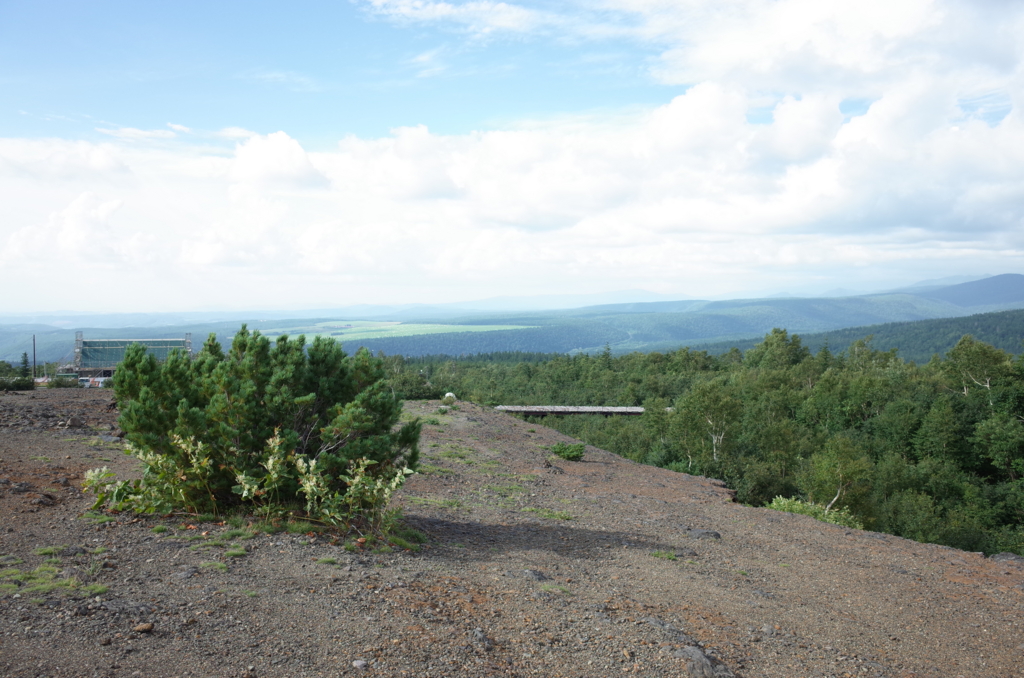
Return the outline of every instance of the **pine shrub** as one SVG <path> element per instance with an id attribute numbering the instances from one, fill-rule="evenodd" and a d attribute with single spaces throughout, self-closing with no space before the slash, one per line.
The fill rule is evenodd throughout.
<path id="1" fill-rule="evenodd" d="M 581 461 L 584 455 L 585 445 L 582 443 L 577 443 L 569 444 L 560 442 L 555 444 L 551 448 L 551 452 L 555 455 L 567 461 Z"/>
<path id="2" fill-rule="evenodd" d="M 417 467 L 420 421 L 400 424 L 401 403 L 385 383 L 382 361 L 363 349 L 349 357 L 333 339 L 318 336 L 307 348 L 304 338 L 281 337 L 274 343 L 243 325 L 226 354 L 212 334 L 194 359 L 175 351 L 162 365 L 140 345 L 130 346 L 114 377 L 114 389 L 129 453 L 137 457 L 144 467 L 142 480 L 118 482 L 106 468 L 89 471 L 86 484 L 98 495 L 97 504 L 146 512 L 180 510 L 221 514 L 235 506 L 269 515 L 301 507 L 309 517 L 331 524 L 378 521 L 392 494 Z"/>

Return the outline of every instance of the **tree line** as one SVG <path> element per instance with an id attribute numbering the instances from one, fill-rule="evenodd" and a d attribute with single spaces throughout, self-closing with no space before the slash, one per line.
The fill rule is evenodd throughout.
<path id="1" fill-rule="evenodd" d="M 517 361 L 507 354 L 497 360 L 387 357 L 384 362 L 391 388 L 402 398 L 438 398 L 447 391 L 484 405 L 644 405 L 643 417 L 546 417 L 543 423 L 586 442 L 642 463 L 724 479 L 744 504 L 765 505 L 778 496 L 805 500 L 833 510 L 846 509 L 869 529 L 973 551 L 1024 551 L 1024 360 L 966 335 L 945 355 L 920 365 L 902 360 L 895 350 L 877 351 L 868 337 L 835 354 L 825 346 L 813 354 L 797 336 L 777 328 L 747 352 L 736 349 L 717 355 L 687 348 L 661 353 L 576 355 Z"/>

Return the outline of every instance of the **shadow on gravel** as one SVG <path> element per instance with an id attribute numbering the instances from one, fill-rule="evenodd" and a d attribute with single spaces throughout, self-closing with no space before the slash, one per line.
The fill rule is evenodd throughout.
<path id="1" fill-rule="evenodd" d="M 589 559 L 604 557 L 609 549 L 634 549 L 672 553 L 679 559 L 696 555 L 691 549 L 621 531 L 599 531 L 576 527 L 568 523 L 556 524 L 545 522 L 496 525 L 457 521 L 413 515 L 406 515 L 406 523 L 427 534 L 436 545 L 447 547 L 442 551 L 432 549 L 421 554 L 426 557 L 449 558 L 454 550 L 459 559 L 488 560 L 496 554 L 517 551 L 542 550 L 556 553 L 560 556 Z M 686 538 L 681 528 L 679 542 Z"/>

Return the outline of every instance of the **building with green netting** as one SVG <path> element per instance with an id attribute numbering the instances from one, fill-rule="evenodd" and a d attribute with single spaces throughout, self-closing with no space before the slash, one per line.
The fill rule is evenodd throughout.
<path id="1" fill-rule="evenodd" d="M 76 332 L 74 360 L 75 370 L 79 377 L 111 377 L 117 366 L 123 359 L 127 348 L 133 344 L 142 344 L 150 354 L 154 355 L 161 362 L 166 360 L 171 351 L 177 350 L 192 354 L 192 344 L 190 332 L 180 339 L 117 339 L 85 340 L 82 332 Z"/>

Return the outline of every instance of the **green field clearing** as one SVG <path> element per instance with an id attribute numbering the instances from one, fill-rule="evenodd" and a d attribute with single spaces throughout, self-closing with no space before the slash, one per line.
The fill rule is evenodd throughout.
<path id="1" fill-rule="evenodd" d="M 505 330 L 527 329 L 527 326 L 511 325 L 473 325 L 427 324 L 374 321 L 353 321 L 338 320 L 317 323 L 312 325 L 300 325 L 267 329 L 262 331 L 265 336 L 274 337 L 284 334 L 294 337 L 303 334 L 310 340 L 315 335 L 327 336 L 345 342 L 382 338 L 399 337 L 458 332 L 483 332 Z"/>

